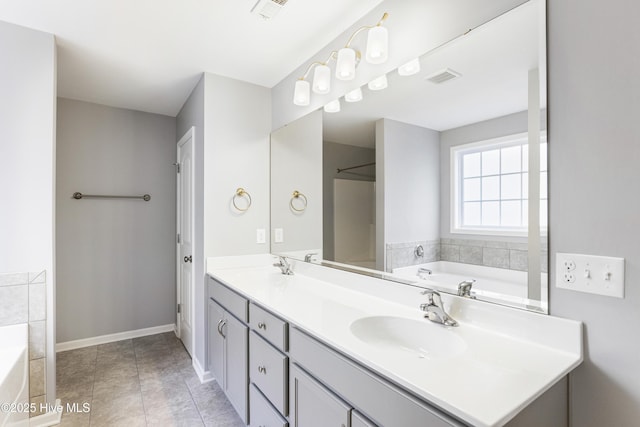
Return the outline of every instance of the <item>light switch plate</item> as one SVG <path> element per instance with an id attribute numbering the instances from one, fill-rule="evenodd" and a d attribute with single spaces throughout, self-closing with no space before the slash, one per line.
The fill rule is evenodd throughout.
<path id="1" fill-rule="evenodd" d="M 624 258 L 620 258 L 577 254 L 556 253 L 556 287 L 571 290 L 620 298 L 624 298 Z"/>
<path id="2" fill-rule="evenodd" d="M 284 241 L 283 233 L 283 229 L 281 228 L 275 228 L 274 231 L 274 239 L 275 243 L 283 243 Z"/>
<path id="3" fill-rule="evenodd" d="M 265 229 L 261 228 L 260 228 L 256 230 L 256 243 L 259 244 L 265 244 L 266 242 L 266 233 Z"/>

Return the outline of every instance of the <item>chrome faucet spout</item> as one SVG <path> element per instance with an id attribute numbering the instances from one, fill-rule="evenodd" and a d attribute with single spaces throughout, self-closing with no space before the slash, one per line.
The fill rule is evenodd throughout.
<path id="1" fill-rule="evenodd" d="M 446 326 L 458 326 L 458 322 L 447 314 L 443 305 L 440 293 L 434 290 L 427 289 L 420 293 L 427 296 L 427 303 L 421 304 L 419 309 L 427 313 L 424 317 L 435 323 L 442 324 Z"/>
<path id="2" fill-rule="evenodd" d="M 317 255 L 317 253 L 307 253 L 305 256 L 304 261 L 307 262 L 311 262 L 314 255 Z"/>
<path id="3" fill-rule="evenodd" d="M 460 296 L 470 298 L 474 298 L 476 297 L 472 296 L 471 291 L 473 284 L 477 281 L 474 279 L 469 279 L 471 280 L 466 280 L 459 283 L 458 286 L 458 296 Z"/>
<path id="4" fill-rule="evenodd" d="M 282 274 L 285 275 L 293 275 L 294 273 L 291 265 L 284 256 L 278 256 L 279 260 L 279 262 L 273 264 L 274 267 L 276 267 L 280 268 Z"/>

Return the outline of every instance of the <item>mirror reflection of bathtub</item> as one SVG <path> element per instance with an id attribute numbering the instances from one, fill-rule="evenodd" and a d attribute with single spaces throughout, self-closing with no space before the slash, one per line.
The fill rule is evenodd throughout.
<path id="1" fill-rule="evenodd" d="M 28 387 L 28 324 L 20 324 L 0 327 L 0 341 L 2 345 L 0 352 L 0 404 L 9 405 L 8 410 L 0 411 L 0 426 L 22 427 L 29 426 L 29 413 L 28 408 L 29 402 Z"/>
<path id="2" fill-rule="evenodd" d="M 447 261 L 437 261 L 393 269 L 392 274 L 398 278 L 411 281 L 421 287 L 429 288 L 448 293 L 458 293 L 458 283 L 475 280 L 471 292 L 472 297 L 478 297 L 485 301 L 503 302 L 507 300 L 513 304 L 546 310 L 546 303 L 541 307 L 541 301 L 533 301 L 528 299 L 527 272 Z M 542 302 L 547 301 L 547 288 L 542 288 L 543 295 Z M 547 273 L 541 273 L 541 283 L 547 283 Z"/>

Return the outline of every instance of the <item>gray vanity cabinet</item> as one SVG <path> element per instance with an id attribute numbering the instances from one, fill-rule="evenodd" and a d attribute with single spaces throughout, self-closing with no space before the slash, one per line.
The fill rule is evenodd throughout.
<path id="1" fill-rule="evenodd" d="M 291 377 L 290 381 L 291 399 L 291 412 L 290 419 L 292 427 L 324 427 L 328 426 L 343 427 L 347 427 L 351 425 L 351 414 L 352 408 L 307 374 L 294 363 L 292 363 L 290 371 Z"/>
<path id="2" fill-rule="evenodd" d="M 208 319 L 209 323 L 209 368 L 220 386 L 244 422 L 248 423 L 248 348 L 248 340 L 249 328 L 246 323 L 248 301 L 239 295 L 234 293 L 216 281 L 209 279 Z"/>
<path id="3" fill-rule="evenodd" d="M 289 426 L 285 418 L 289 414 L 289 358 L 285 352 L 288 347 L 288 323 L 252 302 L 249 307 L 249 322 L 251 329 L 249 340 L 249 375 L 251 383 L 250 416 L 251 426 Z"/>

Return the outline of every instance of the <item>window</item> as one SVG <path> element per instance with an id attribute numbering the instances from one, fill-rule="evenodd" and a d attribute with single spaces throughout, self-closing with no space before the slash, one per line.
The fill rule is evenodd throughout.
<path id="1" fill-rule="evenodd" d="M 452 167 L 452 232 L 465 233 L 510 235 L 526 235 L 528 226 L 529 158 L 528 135 L 525 133 L 497 139 L 453 147 L 451 151 Z M 547 148 L 546 133 L 541 136 L 540 153 L 540 222 L 541 230 L 546 230 L 547 224 Z"/>

